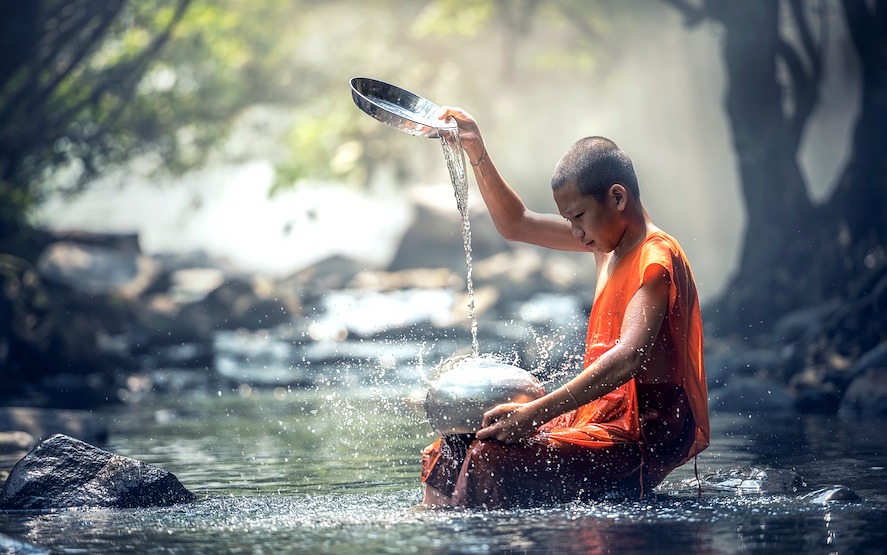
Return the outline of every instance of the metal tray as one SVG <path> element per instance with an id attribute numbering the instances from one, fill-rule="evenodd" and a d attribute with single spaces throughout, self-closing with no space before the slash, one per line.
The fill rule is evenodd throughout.
<path id="1" fill-rule="evenodd" d="M 454 119 L 440 120 L 438 116 L 441 107 L 416 94 L 391 84 L 374 79 L 362 77 L 353 77 L 350 82 L 354 102 L 363 111 L 376 119 L 412 135 L 430 138 L 439 138 L 440 129 L 453 129 L 457 127 Z"/>

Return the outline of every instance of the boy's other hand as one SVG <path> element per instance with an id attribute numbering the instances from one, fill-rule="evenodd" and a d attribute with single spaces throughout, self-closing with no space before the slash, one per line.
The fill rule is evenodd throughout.
<path id="1" fill-rule="evenodd" d="M 483 426 L 476 434 L 477 438 L 483 440 L 491 439 L 507 443 L 517 443 L 533 434 L 541 423 L 536 422 L 534 417 L 526 403 L 504 403 L 496 406 L 484 413 Z"/>

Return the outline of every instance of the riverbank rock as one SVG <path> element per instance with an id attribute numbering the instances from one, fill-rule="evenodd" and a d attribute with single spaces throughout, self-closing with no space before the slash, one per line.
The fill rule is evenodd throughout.
<path id="1" fill-rule="evenodd" d="M 36 445 L 37 439 L 29 433 L 21 431 L 0 431 L 0 456 L 4 455 L 11 452 L 28 451 Z"/>
<path id="2" fill-rule="evenodd" d="M 73 410 L 48 409 L 28 407 L 0 407 L 0 432 L 24 432 L 37 439 L 44 439 L 56 434 L 65 434 L 90 443 L 104 443 L 108 437 L 108 429 L 104 422 L 97 416 L 89 411 Z"/>
<path id="3" fill-rule="evenodd" d="M 784 386 L 770 379 L 753 377 L 737 377 L 732 379 L 722 387 L 710 392 L 710 409 L 715 410 L 745 413 L 768 413 L 791 412 L 795 410 L 795 402 Z"/>
<path id="4" fill-rule="evenodd" d="M 48 246 L 40 256 L 37 263 L 41 276 L 47 281 L 64 285 L 78 292 L 86 294 L 116 294 L 125 298 L 135 298 L 150 287 L 160 274 L 160 267 L 157 262 L 135 250 L 120 250 L 97 245 L 86 244 L 70 241 L 59 241 Z"/>
<path id="5" fill-rule="evenodd" d="M 193 501 L 197 497 L 182 485 L 174 475 L 158 467 L 130 458 L 116 455 L 65 435 L 57 434 L 39 444 L 14 467 L 0 493 L 0 510 L 34 510 L 38 511 L 71 508 L 128 508 L 166 506 Z"/>
<path id="6" fill-rule="evenodd" d="M 877 368 L 870 368 L 853 380 L 845 393 L 841 402 L 840 414 L 856 416 L 875 417 L 881 418 L 887 417 L 887 367 L 879 367 Z"/>
<path id="7" fill-rule="evenodd" d="M 20 431 L 0 431 L 0 482 L 4 481 L 8 473 L 7 471 L 12 468 L 17 461 L 35 446 L 38 442 L 37 438 L 26 432 Z"/>
<path id="8" fill-rule="evenodd" d="M 412 268 L 447 268 L 460 273 L 466 271 L 466 262 L 462 236 L 462 223 L 454 200 L 452 206 L 442 207 L 418 201 L 413 222 L 404 234 L 387 271 L 395 271 Z M 489 215 L 484 212 L 478 211 L 471 213 L 470 220 L 472 254 L 475 261 L 512 249 L 511 245 L 499 235 Z"/>
<path id="9" fill-rule="evenodd" d="M 785 355 L 775 349 L 765 348 L 750 348 L 744 345 L 725 345 L 707 352 L 705 358 L 705 365 L 709 389 L 717 389 L 726 385 L 739 378 L 746 378 L 781 375 L 786 361 Z"/>

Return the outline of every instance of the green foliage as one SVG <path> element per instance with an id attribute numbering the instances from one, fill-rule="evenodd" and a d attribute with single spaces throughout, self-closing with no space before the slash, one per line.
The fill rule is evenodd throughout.
<path id="1" fill-rule="evenodd" d="M 406 84 L 428 94 L 492 102 L 489 84 L 463 75 L 478 60 L 502 56 L 509 65 L 526 63 L 500 48 L 502 44 L 537 40 L 526 67 L 517 71 L 588 70 L 593 60 L 580 41 L 595 40 L 589 22 L 597 17 L 596 3 L 559 2 L 556 7 L 532 0 L 501 2 L 493 0 L 429 0 L 403 3 L 386 0 L 349 1 L 237 0 L 37 0 L 0 6 L 0 44 L 6 52 L 23 53 L 6 57 L 0 64 L 0 179 L 3 208 L 0 212 L 0 232 L 26 222 L 27 211 L 51 194 L 76 192 L 111 167 L 139 157 L 158 160 L 158 171 L 183 172 L 202 164 L 245 109 L 254 105 L 275 105 L 291 113 L 293 125 L 269 154 L 278 166 L 277 187 L 286 187 L 305 179 L 334 179 L 366 184 L 383 161 L 395 165 L 395 175 L 408 175 L 409 157 L 382 144 L 386 135 L 351 104 L 346 82 L 358 73 Z M 558 22 L 558 31 L 533 34 L 533 21 L 541 18 Z M 571 22 L 568 33 L 559 28 Z"/>
<path id="2" fill-rule="evenodd" d="M 0 67 L 0 179 L 5 209 L 0 214 L 0 229 L 7 230 L 22 224 L 27 210 L 53 192 L 74 192 L 110 167 L 146 153 L 156 153 L 166 171 L 182 172 L 203 162 L 211 147 L 228 131 L 231 122 L 244 107 L 277 98 L 272 76 L 282 58 L 273 33 L 268 33 L 267 21 L 282 20 L 283 9 L 291 15 L 296 3 L 270 0 L 209 2 L 201 0 L 112 0 L 104 3 L 85 0 L 46 0 L 32 4 L 31 11 L 5 4 L 0 13 L 31 32 L 4 37 L 4 49 L 29 53 Z M 67 179 L 53 179 L 64 168 Z"/>
<path id="3" fill-rule="evenodd" d="M 495 14 L 496 6 L 493 0 L 439 0 L 429 5 L 416 22 L 413 28 L 414 33 L 419 37 L 432 36 L 444 37 L 454 35 L 464 37 L 474 37 L 484 31 L 489 25 Z"/>

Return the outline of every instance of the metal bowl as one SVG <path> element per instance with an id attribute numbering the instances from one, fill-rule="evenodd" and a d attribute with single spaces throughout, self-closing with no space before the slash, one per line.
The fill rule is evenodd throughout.
<path id="1" fill-rule="evenodd" d="M 376 119 L 412 135 L 430 138 L 438 138 L 440 129 L 454 129 L 458 126 L 451 117 L 444 121 L 438 118 L 440 107 L 419 95 L 385 82 L 365 77 L 355 77 L 350 80 L 353 101 L 363 111 Z"/>
<path id="2" fill-rule="evenodd" d="M 509 402 L 529 402 L 542 396 L 546 393 L 540 381 L 529 372 L 520 368 L 486 358 L 470 358 L 459 361 L 451 368 L 442 372 L 430 385 L 424 404 L 427 417 L 433 429 L 442 435 L 450 434 L 473 433 L 482 427 L 483 413 L 497 405 Z"/>

